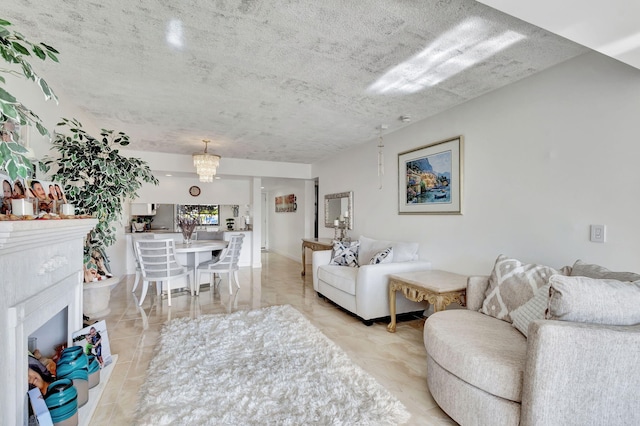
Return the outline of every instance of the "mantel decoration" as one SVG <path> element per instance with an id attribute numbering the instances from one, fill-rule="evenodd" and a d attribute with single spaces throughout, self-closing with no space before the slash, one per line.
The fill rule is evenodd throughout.
<path id="1" fill-rule="evenodd" d="M 110 273 L 107 257 L 104 250 L 116 241 L 116 224 L 121 218 L 124 198 L 134 199 L 138 197 L 137 192 L 143 182 L 159 184 L 146 162 L 137 158 L 122 156 L 116 148 L 129 145 L 129 136 L 122 132 L 116 133 L 112 130 L 102 130 L 99 139 L 89 135 L 78 120 L 63 119 L 57 126 L 67 126 L 71 136 L 56 132 L 52 150 L 57 151 L 58 158 L 45 157 L 40 164 L 41 171 L 48 172 L 53 165 L 55 172 L 51 175 L 51 179 L 62 184 L 69 203 L 74 204 L 77 212 L 95 217 L 99 222 L 88 235 L 85 244 L 85 266 L 89 273 L 85 275 L 85 282 L 90 282 Z"/>
<path id="2" fill-rule="evenodd" d="M 32 176 L 33 167 L 28 155 L 28 151 L 20 142 L 20 126 L 35 125 L 41 135 L 45 136 L 49 134 L 37 115 L 6 90 L 0 86 L 0 170 L 6 171 L 11 180 L 26 179 Z M 43 79 L 37 75 L 25 57 L 32 57 L 32 53 L 38 58 L 44 61 L 47 57 L 54 62 L 58 62 L 57 56 L 59 52 L 54 48 L 44 43 L 35 44 L 25 39 L 22 34 L 8 29 L 11 23 L 0 18 L 0 56 L 9 64 L 9 68 L 0 68 L 0 73 L 24 77 L 36 83 L 44 95 L 46 100 L 53 99 L 57 104 L 57 98 L 53 91 Z M 0 84 L 6 85 L 5 79 L 0 74 Z"/>
<path id="3" fill-rule="evenodd" d="M 205 148 L 203 153 L 197 153 L 193 154 L 193 160 L 200 182 L 213 182 L 214 176 L 216 175 L 221 157 L 218 155 L 207 153 L 208 143 L 212 142 L 209 140 L 202 140 L 205 144 Z"/>
<path id="4" fill-rule="evenodd" d="M 435 143 L 398 154 L 399 214 L 462 214 L 462 187 L 463 137 L 458 135 L 457 137 Z"/>

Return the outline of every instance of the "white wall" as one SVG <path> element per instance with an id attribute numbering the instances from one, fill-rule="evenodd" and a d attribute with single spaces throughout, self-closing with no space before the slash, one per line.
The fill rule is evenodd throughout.
<path id="1" fill-rule="evenodd" d="M 377 190 L 376 141 L 314 165 L 313 175 L 319 177 L 321 200 L 324 194 L 354 190 L 354 236 L 364 235 L 375 238 L 421 242 L 421 258 L 432 260 L 434 268 L 467 273 L 489 274 L 496 256 L 502 253 L 524 260 L 558 267 L 572 263 L 578 258 L 614 269 L 640 271 L 640 226 L 638 221 L 640 177 L 638 131 L 640 116 L 640 71 L 596 53 L 589 53 L 384 137 L 386 175 L 382 190 Z M 397 153 L 462 134 L 465 138 L 463 215 L 398 215 Z M 608 242 L 600 244 L 589 241 L 589 224 L 606 224 Z M 334 230 L 321 227 L 321 237 L 331 237 Z"/>
<path id="2" fill-rule="evenodd" d="M 251 181 L 245 178 L 235 179 L 226 178 L 207 183 L 202 183 L 195 177 L 190 178 L 186 177 L 169 177 L 158 174 L 154 174 L 159 181 L 158 185 L 144 183 L 138 192 L 138 197 L 135 202 L 150 203 L 193 204 L 234 204 L 241 205 L 250 204 L 250 192 Z M 194 185 L 201 189 L 201 194 L 195 198 L 189 194 L 189 188 Z M 141 155 L 140 158 L 145 159 Z"/>
<path id="3" fill-rule="evenodd" d="M 313 192 L 309 193 L 309 181 L 292 179 L 284 182 L 276 189 L 267 193 L 268 250 L 277 253 L 299 262 L 301 261 L 301 240 L 305 235 L 309 219 L 313 222 L 313 201 L 309 204 L 309 199 L 313 200 Z M 294 212 L 275 212 L 275 197 L 294 193 L 297 198 L 297 210 Z"/>

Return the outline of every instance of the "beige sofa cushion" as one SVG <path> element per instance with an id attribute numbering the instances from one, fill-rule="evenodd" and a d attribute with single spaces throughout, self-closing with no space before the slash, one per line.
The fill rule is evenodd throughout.
<path id="1" fill-rule="evenodd" d="M 582 276 L 597 279 L 611 279 L 621 281 L 640 281 L 640 274 L 629 272 L 616 272 L 595 264 L 587 264 L 578 259 L 572 267 L 571 276 Z"/>
<path id="2" fill-rule="evenodd" d="M 601 280 L 578 276 L 570 277 L 557 275 L 550 278 L 551 288 L 546 318 L 558 320 L 622 326 L 640 324 L 640 281 L 628 282 L 613 280 Z"/>
<path id="3" fill-rule="evenodd" d="M 356 279 L 358 272 L 358 268 L 333 265 L 323 265 L 318 268 L 318 279 L 342 291 L 351 295 L 355 295 Z"/>
<path id="4" fill-rule="evenodd" d="M 527 344 L 526 338 L 507 322 L 498 320 L 478 312 L 460 309 L 437 312 L 430 316 L 425 323 L 424 332 L 425 346 L 429 355 L 443 368 L 464 381 L 491 394 L 517 402 L 521 401 L 522 386 Z"/>
<path id="5" fill-rule="evenodd" d="M 497 259 L 490 277 L 481 312 L 485 314 L 512 323 L 511 312 L 531 299 L 534 295 L 537 289 L 547 284 L 550 276 L 560 272 L 545 265 L 527 264 L 501 254 Z"/>
<path id="6" fill-rule="evenodd" d="M 414 261 L 419 259 L 419 243 L 399 242 L 372 239 L 364 236 L 359 237 L 360 246 L 358 260 L 360 265 L 364 265 L 369 264 L 370 260 L 379 252 L 391 246 L 393 255 L 391 262 L 395 263 L 400 262 Z"/>

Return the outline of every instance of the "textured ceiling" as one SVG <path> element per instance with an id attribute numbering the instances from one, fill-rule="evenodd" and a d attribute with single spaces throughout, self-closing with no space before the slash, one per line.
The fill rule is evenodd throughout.
<path id="1" fill-rule="evenodd" d="M 559 2 L 555 0 L 478 0 L 483 3 L 567 38 L 634 67 L 640 69 L 640 31 L 638 21 L 640 14 L 640 2 L 625 0 L 563 0 Z"/>
<path id="2" fill-rule="evenodd" d="M 212 139 L 208 150 L 224 157 L 310 163 L 377 137 L 379 124 L 388 124 L 387 133 L 406 125 L 398 117 L 409 114 L 414 122 L 535 73 L 586 51 L 584 47 L 471 0 L 366 0 L 350 2 L 345 0 L 301 1 L 272 0 L 164 1 L 145 2 L 132 0 L 89 1 L 69 0 L 56 1 L 6 0 L 1 15 L 32 41 L 45 41 L 60 50 L 60 64 L 32 62 L 65 103 L 74 104 L 95 120 L 94 126 L 128 132 L 135 150 L 188 154 L 203 150 L 202 139 Z"/>

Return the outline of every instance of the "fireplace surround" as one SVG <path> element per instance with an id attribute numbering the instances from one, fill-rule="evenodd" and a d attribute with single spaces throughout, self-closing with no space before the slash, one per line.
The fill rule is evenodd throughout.
<path id="1" fill-rule="evenodd" d="M 66 308 L 67 322 L 67 344 L 71 345 L 71 333 L 82 328 L 83 283 L 83 243 L 87 234 L 97 223 L 97 219 L 71 219 L 67 220 L 33 220 L 0 222 L 0 262 L 2 297 L 0 301 L 0 340 L 2 344 L 0 360 L 0 370 L 5 379 L 0 391 L 0 408 L 5 424 L 27 424 L 27 402 L 28 336 Z"/>

